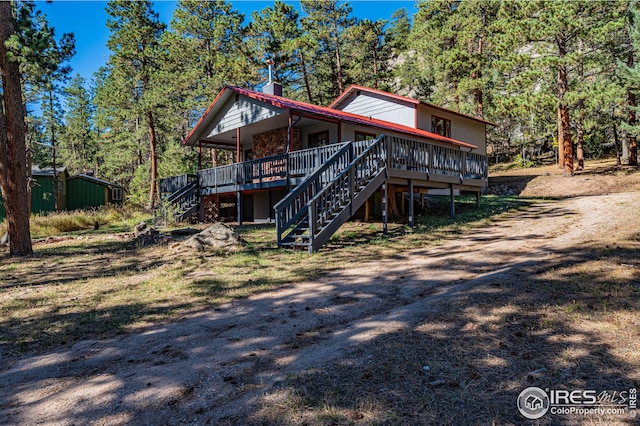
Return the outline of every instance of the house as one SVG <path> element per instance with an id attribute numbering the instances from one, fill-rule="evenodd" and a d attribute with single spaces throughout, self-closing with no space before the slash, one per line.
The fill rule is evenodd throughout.
<path id="1" fill-rule="evenodd" d="M 198 174 L 167 178 L 160 181 L 160 191 L 166 203 L 173 205 L 180 218 L 197 217 L 201 221 L 210 213 L 219 214 L 225 206 L 234 205 L 236 221 L 276 222 L 279 245 L 306 246 L 310 252 L 316 250 L 347 220 L 361 207 L 371 209 L 372 202 L 379 206 L 386 227 L 389 188 L 412 197 L 419 193 L 445 193 L 451 196 L 452 214 L 454 195 L 464 192 L 476 193 L 477 198 L 487 183 L 486 128 L 493 123 L 405 97 L 361 86 L 351 86 L 326 108 L 282 97 L 282 87 L 270 81 L 261 92 L 230 86 L 224 87 L 182 143 L 199 149 Z M 201 169 L 203 150 L 209 148 L 226 149 L 234 152 L 235 163 L 210 169 Z M 413 202 L 409 202 L 409 222 L 413 222 Z"/>
<path id="2" fill-rule="evenodd" d="M 124 190 L 122 186 L 86 175 L 79 175 L 70 177 L 66 168 L 56 170 L 58 197 L 58 211 L 91 208 L 111 203 L 118 204 L 122 203 L 124 195 Z M 53 169 L 32 166 L 31 211 L 34 214 L 45 214 L 56 211 L 54 188 Z M 3 202 L 0 195 L 0 220 L 4 219 L 6 215 Z"/>
<path id="3" fill-rule="evenodd" d="M 108 204 L 122 204 L 124 197 L 124 188 L 120 185 L 100 179 L 84 174 L 81 174 L 67 178 L 67 196 L 66 209 L 71 210 L 93 208 Z"/>

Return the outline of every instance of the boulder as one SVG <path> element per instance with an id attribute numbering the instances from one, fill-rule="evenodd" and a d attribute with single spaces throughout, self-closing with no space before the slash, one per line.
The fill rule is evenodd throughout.
<path id="1" fill-rule="evenodd" d="M 217 251 L 232 252 L 238 251 L 246 242 L 236 233 L 232 229 L 221 223 L 217 222 L 199 233 L 191 236 L 182 243 L 183 246 L 201 252 L 209 250 Z"/>

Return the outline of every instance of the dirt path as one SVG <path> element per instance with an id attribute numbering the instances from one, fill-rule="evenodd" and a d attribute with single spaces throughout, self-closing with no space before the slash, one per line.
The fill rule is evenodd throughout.
<path id="1" fill-rule="evenodd" d="M 437 311 L 446 301 L 465 297 L 469 290 L 517 279 L 529 266 L 541 261 L 554 261 L 560 250 L 596 242 L 600 235 L 625 235 L 624 216 L 638 214 L 640 193 L 624 193 L 545 202 L 494 224 L 478 229 L 434 247 L 413 251 L 392 259 L 362 265 L 309 282 L 301 283 L 234 302 L 172 324 L 107 340 L 79 342 L 71 347 L 42 355 L 3 360 L 0 372 L 0 424 L 171 424 L 192 423 L 218 424 L 252 412 L 260 405 L 260 398 L 280 387 L 289 375 L 311 370 L 339 358 L 349 350 L 384 334 L 411 327 L 423 321 L 427 313 Z"/>

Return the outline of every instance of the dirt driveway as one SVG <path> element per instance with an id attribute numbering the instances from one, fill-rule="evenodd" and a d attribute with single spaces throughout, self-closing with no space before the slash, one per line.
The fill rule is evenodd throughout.
<path id="1" fill-rule="evenodd" d="M 598 244 L 599 239 L 624 239 L 637 230 L 626 229 L 630 217 L 639 217 L 640 193 L 624 193 L 544 202 L 499 221 L 429 248 L 413 251 L 392 259 L 359 265 L 312 282 L 293 283 L 288 287 L 240 300 L 177 322 L 106 340 L 89 340 L 41 355 L 0 360 L 0 424 L 219 424 L 268 423 L 277 418 L 272 414 L 255 418 L 257 412 L 275 406 L 290 378 L 317 371 L 354 356 L 355 351 L 385 336 L 414 328 L 435 315 L 443 315 L 454 303 L 473 304 L 472 294 L 499 295 L 506 283 L 516 283 L 539 264 L 561 264 L 561 253 Z M 625 377 L 639 384 L 640 370 L 637 358 L 627 360 L 630 370 Z M 368 417 L 354 418 L 352 424 L 375 422 L 376 410 L 372 409 Z M 285 413 L 279 418 L 282 423 L 304 423 L 303 417 L 288 421 Z"/>

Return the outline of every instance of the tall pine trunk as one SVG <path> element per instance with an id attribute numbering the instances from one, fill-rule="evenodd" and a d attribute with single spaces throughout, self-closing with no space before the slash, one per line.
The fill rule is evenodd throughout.
<path id="1" fill-rule="evenodd" d="M 629 133 L 628 136 L 629 149 L 628 164 L 631 166 L 638 166 L 638 156 L 637 139 L 633 134 Z M 628 121 L 629 126 L 635 127 L 636 123 L 636 113 L 634 108 L 637 106 L 635 93 L 628 90 L 627 94 L 628 106 L 629 106 Z"/>
<path id="2" fill-rule="evenodd" d="M 564 176 L 569 177 L 573 176 L 573 153 L 570 129 L 569 108 L 565 96 L 568 90 L 568 79 L 566 65 L 561 62 L 558 66 L 558 95 L 559 101 L 558 105 L 559 131 L 559 137 L 562 136 L 562 141 L 559 140 L 559 147 L 562 142 L 562 152 Z M 567 54 L 564 40 L 558 38 L 557 42 L 558 46 L 558 54 L 562 62 Z"/>
<path id="3" fill-rule="evenodd" d="M 150 191 L 149 210 L 153 209 L 156 205 L 157 201 L 157 185 L 158 181 L 157 172 L 158 163 L 157 158 L 157 142 L 155 126 L 153 115 L 151 112 L 147 112 L 147 116 L 150 140 L 150 150 L 151 172 L 151 176 L 150 180 L 151 186 Z"/>
<path id="4" fill-rule="evenodd" d="M 29 226 L 28 197 L 28 178 L 25 136 L 26 130 L 19 65 L 17 61 L 10 61 L 7 57 L 7 50 L 5 43 L 16 31 L 16 24 L 12 12 L 12 3 L 4 1 L 0 3 L 0 70 L 2 70 L 2 79 L 4 108 L 0 110 L 0 186 L 2 190 L 9 236 L 10 254 L 14 256 L 25 256 L 33 253 Z"/>
<path id="5" fill-rule="evenodd" d="M 337 81 L 340 95 L 344 90 L 343 81 L 343 72 L 341 62 L 340 45 L 340 41 L 339 37 L 338 32 L 337 22 L 334 21 L 334 26 L 335 36 L 334 41 L 335 45 L 336 61 Z"/>
<path id="6" fill-rule="evenodd" d="M 473 90 L 474 100 L 476 104 L 476 117 L 480 118 L 484 118 L 483 93 L 482 89 L 477 86 Z M 479 64 L 478 62 L 477 69 L 472 74 L 472 80 L 478 80 L 482 77 L 481 60 L 479 58 Z M 478 57 L 481 58 L 483 53 L 483 36 L 481 33 L 478 43 Z M 483 25 L 485 20 L 486 16 L 483 16 Z"/>
<path id="7" fill-rule="evenodd" d="M 563 132 L 561 123 L 560 106 L 557 109 L 557 127 L 558 149 L 558 167 L 563 170 L 564 167 L 564 145 Z"/>
<path id="8" fill-rule="evenodd" d="M 576 148 L 577 170 L 584 170 L 584 129 L 583 125 L 584 115 L 584 101 L 580 99 L 577 105 L 578 113 L 578 117 L 576 121 Z"/>
<path id="9" fill-rule="evenodd" d="M 299 57 L 302 69 L 303 77 L 303 79 L 309 103 L 313 103 L 313 99 L 310 85 L 309 78 L 307 70 L 305 58 L 303 53 L 302 50 L 299 50 Z"/>

